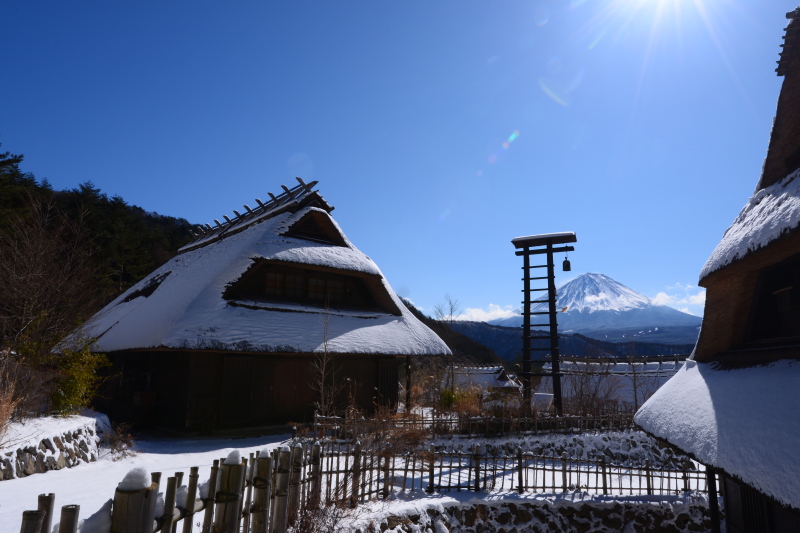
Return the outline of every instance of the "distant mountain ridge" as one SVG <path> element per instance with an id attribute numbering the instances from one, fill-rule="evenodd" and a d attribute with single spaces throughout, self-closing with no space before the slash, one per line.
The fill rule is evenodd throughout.
<path id="1" fill-rule="evenodd" d="M 692 336 L 690 332 L 681 332 L 679 328 L 667 328 L 655 332 L 623 336 L 611 334 L 606 339 L 602 339 L 580 334 L 559 334 L 559 349 L 562 356 L 602 358 L 624 358 L 630 356 L 649 356 L 688 355 L 694 347 L 694 341 L 681 344 L 680 339 Z M 522 343 L 522 330 L 518 327 L 512 328 L 493 325 L 484 322 L 456 321 L 452 324 L 453 329 L 490 348 L 499 356 L 510 363 L 521 358 Z M 549 347 L 549 340 L 534 340 L 533 347 Z M 542 360 L 544 356 L 550 354 L 537 350 L 533 355 L 533 360 Z M 543 330 L 535 333 L 547 335 Z"/>
<path id="2" fill-rule="evenodd" d="M 560 333 L 579 333 L 594 338 L 606 340 L 610 338 L 627 337 L 623 332 L 643 334 L 665 328 L 673 328 L 673 333 L 682 332 L 674 340 L 681 344 L 690 344 L 695 343 L 702 318 L 666 306 L 653 304 L 649 298 L 629 288 L 605 275 L 597 273 L 588 273 L 580 276 L 558 288 L 556 308 L 560 311 L 566 308 L 566 312 L 560 312 L 557 317 Z M 513 317 L 489 321 L 488 324 L 509 327 L 521 327 L 523 320 L 521 314 Z M 547 311 L 548 303 L 541 302 L 530 305 L 533 312 Z"/>

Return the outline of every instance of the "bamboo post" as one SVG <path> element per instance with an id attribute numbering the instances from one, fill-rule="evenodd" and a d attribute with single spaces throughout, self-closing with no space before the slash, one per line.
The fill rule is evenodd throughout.
<path id="1" fill-rule="evenodd" d="M 20 533 L 40 533 L 45 516 L 45 511 L 39 510 L 27 510 L 23 511 L 22 522 L 20 530 Z"/>
<path id="2" fill-rule="evenodd" d="M 160 482 L 162 473 L 160 472 L 152 472 L 151 475 L 151 482 L 155 484 L 156 486 L 156 491 L 158 494 L 158 490 L 157 490 L 160 486 Z"/>
<path id="3" fill-rule="evenodd" d="M 358 500 L 361 475 L 361 460 L 362 446 L 360 440 L 355 444 L 353 464 L 353 480 L 351 496 L 351 507 L 358 507 Z"/>
<path id="4" fill-rule="evenodd" d="M 567 456 L 565 451 L 561 456 L 562 462 L 562 488 L 565 493 L 567 490 Z"/>
<path id="5" fill-rule="evenodd" d="M 177 477 L 168 477 L 166 491 L 164 497 L 164 513 L 160 520 L 162 533 L 169 533 L 172 529 L 174 515 L 177 486 Z"/>
<path id="6" fill-rule="evenodd" d="M 287 446 L 283 446 L 278 453 L 277 469 L 275 467 L 275 496 L 273 500 L 272 521 L 270 533 L 286 533 L 287 528 L 288 508 L 289 473 L 291 465 L 291 449 Z"/>
<path id="7" fill-rule="evenodd" d="M 66 505 L 61 507 L 60 521 L 58 533 L 77 533 L 77 529 L 79 516 L 80 506 L 78 505 Z"/>
<path id="8" fill-rule="evenodd" d="M 316 509 L 320 505 L 322 483 L 321 470 L 321 446 L 318 440 L 317 442 L 313 443 L 311 461 L 311 492 L 309 505 L 311 509 Z"/>
<path id="9" fill-rule="evenodd" d="M 524 483 L 524 467 L 523 454 L 521 446 L 517 449 L 518 473 L 518 491 L 521 495 L 525 491 Z"/>
<path id="10" fill-rule="evenodd" d="M 430 463 L 428 471 L 429 480 L 428 485 L 426 492 L 433 493 L 435 489 L 434 486 L 434 477 L 435 453 L 435 449 L 433 445 L 430 445 L 429 449 Z"/>
<path id="11" fill-rule="evenodd" d="M 336 489 L 336 496 L 338 499 L 338 485 L 341 485 L 342 493 L 340 501 L 344 502 L 348 500 L 347 487 L 347 482 L 349 474 L 349 468 L 350 470 L 349 461 L 350 457 L 349 452 L 349 445 L 345 445 L 345 463 L 343 473 L 343 479 L 341 483 L 339 483 L 338 472 L 336 478 L 337 485 Z M 340 469 L 340 458 L 337 458 L 336 465 L 338 466 L 336 467 L 337 473 Z M 337 450 L 340 451 L 341 447 Z"/>
<path id="12" fill-rule="evenodd" d="M 51 533 L 51 528 L 52 520 L 55 498 L 55 494 L 50 493 L 48 494 L 40 494 L 38 497 L 38 510 L 46 512 L 45 514 L 41 528 L 41 533 Z"/>
<path id="13" fill-rule="evenodd" d="M 290 524 L 294 524 L 299 512 L 300 494 L 300 480 L 304 451 L 303 447 L 299 442 L 293 446 L 291 460 L 291 469 L 289 477 L 288 514 L 288 520 Z"/>
<path id="14" fill-rule="evenodd" d="M 239 532 L 242 477 L 246 468 L 246 462 L 241 462 L 237 464 L 222 464 L 219 485 L 215 498 L 216 504 L 215 515 L 212 529 L 213 533 L 230 533 Z"/>
<path id="15" fill-rule="evenodd" d="M 178 516 L 173 518 L 171 533 L 177 533 L 177 523 L 180 519 L 181 514 L 176 501 L 176 504 L 173 509 L 173 515 L 176 509 Z M 176 490 L 176 500 L 177 498 L 177 493 L 182 485 L 183 481 L 184 472 L 175 472 L 176 484 L 175 482 Z M 162 532 L 169 533 L 166 529 L 162 528 Z M 187 502 L 188 505 L 188 499 Z"/>
<path id="16" fill-rule="evenodd" d="M 647 493 L 648 495 L 652 495 L 652 487 L 651 474 L 650 461 L 646 459 L 645 464 L 645 473 L 646 479 Z"/>
<path id="17" fill-rule="evenodd" d="M 256 460 L 256 474 L 253 479 L 254 497 L 252 524 L 252 533 L 267 533 L 269 524 L 269 508 L 271 488 L 272 469 L 273 463 L 272 459 L 269 455 L 263 456 L 260 455 Z"/>
<path id="18" fill-rule="evenodd" d="M 241 458 L 242 471 L 240 474 L 238 481 L 238 510 L 237 528 L 239 528 L 239 524 L 241 523 L 244 516 L 243 508 L 244 506 L 244 498 L 247 479 L 248 463 L 248 459 L 244 457 Z M 239 529 L 236 530 L 238 533 Z"/>
<path id="19" fill-rule="evenodd" d="M 256 469 L 255 456 L 252 452 L 249 455 L 249 467 L 247 473 L 245 484 L 246 488 L 246 497 L 244 507 L 244 513 L 243 532 L 248 533 L 250 532 L 250 526 L 252 519 L 252 510 L 251 506 L 253 491 L 253 481 Z"/>
<path id="20" fill-rule="evenodd" d="M 139 532 L 152 531 L 155 518 L 155 508 L 158 492 L 158 482 L 152 482 L 150 486 L 143 489 L 126 491 L 115 489 L 110 533 Z M 150 480 L 155 479 L 160 480 L 160 473 L 153 473 Z"/>
<path id="21" fill-rule="evenodd" d="M 606 459 L 606 455 L 602 455 L 601 458 L 602 485 L 604 495 L 608 495 L 607 480 Z"/>
<path id="22" fill-rule="evenodd" d="M 706 466 L 706 471 L 709 509 L 712 533 L 720 533 L 721 527 L 721 521 L 717 491 L 716 472 L 714 468 L 710 466 Z"/>
<path id="23" fill-rule="evenodd" d="M 192 533 L 192 524 L 195 511 L 195 505 L 197 494 L 197 488 L 199 477 L 199 467 L 191 467 L 187 489 L 186 509 L 184 515 L 182 533 Z"/>
<path id="24" fill-rule="evenodd" d="M 481 473 L 480 462 L 481 445 L 479 444 L 475 446 L 474 459 L 475 481 L 475 491 L 477 492 L 481 490 L 480 471 Z"/>
<path id="25" fill-rule="evenodd" d="M 390 459 L 391 461 L 390 453 L 386 453 L 383 471 L 383 496 L 384 500 L 388 499 L 390 495 Z"/>
<path id="26" fill-rule="evenodd" d="M 207 496 L 204 503 L 205 507 L 202 529 L 201 528 L 202 533 L 209 533 L 212 523 L 215 504 L 214 497 L 216 493 L 217 482 L 219 467 L 219 460 L 214 460 L 210 473 Z"/>

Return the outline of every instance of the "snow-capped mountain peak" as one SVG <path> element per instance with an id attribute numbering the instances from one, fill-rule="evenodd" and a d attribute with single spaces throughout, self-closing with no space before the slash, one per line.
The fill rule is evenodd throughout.
<path id="1" fill-rule="evenodd" d="M 560 332 L 577 332 L 602 339 L 608 336 L 602 332 L 654 328 L 660 331 L 664 327 L 684 327 L 697 328 L 700 324 L 701 318 L 661 305 L 656 305 L 647 297 L 627 287 L 605 275 L 597 273 L 586 273 L 564 284 L 557 289 L 557 320 Z M 520 308 L 516 316 L 490 321 L 489 324 L 511 327 L 522 326 L 523 320 Z M 530 306 L 533 312 L 548 311 L 547 302 L 535 302 Z M 692 332 L 696 339 L 696 329 Z"/>
<path id="2" fill-rule="evenodd" d="M 605 275 L 597 273 L 586 273 L 560 286 L 557 290 L 557 308 L 560 310 L 566 307 L 568 312 L 592 313 L 598 311 L 625 311 L 647 307 L 653 304 L 649 298 L 627 287 Z M 532 306 L 532 310 L 536 311 L 547 310 L 547 303 L 539 303 Z"/>

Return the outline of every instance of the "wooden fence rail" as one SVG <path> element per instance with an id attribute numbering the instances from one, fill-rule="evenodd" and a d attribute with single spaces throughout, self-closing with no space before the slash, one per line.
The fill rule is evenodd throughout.
<path id="1" fill-rule="evenodd" d="M 434 418 L 417 417 L 376 419 L 315 416 L 311 429 L 315 437 L 333 436 L 341 438 L 358 439 L 365 435 L 379 435 L 383 432 L 402 430 L 414 430 L 423 432 L 428 436 L 451 435 L 480 436 L 500 436 L 513 434 L 576 433 L 595 431 L 622 431 L 634 428 L 633 413 L 615 413 L 595 416 L 562 416 L 500 417 L 489 416 L 475 417 L 440 414 Z"/>
<path id="2" fill-rule="evenodd" d="M 207 493 L 199 491 L 199 468 L 191 467 L 187 486 L 182 486 L 183 471 L 169 478 L 163 487 L 160 473 L 153 473 L 150 487 L 134 490 L 115 490 L 111 515 L 112 533 L 192 532 L 194 523 L 201 523 L 202 533 L 282 533 L 303 513 L 323 505 L 356 506 L 365 501 L 388 498 L 393 494 L 424 490 L 428 492 L 471 491 L 555 493 L 577 490 L 606 495 L 676 495 L 691 491 L 708 492 L 707 477 L 703 466 L 687 460 L 682 469 L 656 468 L 648 462 L 637 465 L 613 464 L 603 455 L 595 457 L 570 457 L 566 455 L 538 455 L 518 449 L 514 454 L 489 454 L 479 445 L 472 451 L 420 449 L 397 454 L 386 443 L 366 445 L 346 441 L 304 442 L 297 440 L 291 445 L 276 449 L 268 456 L 242 458 L 240 462 L 222 459 L 216 460 L 210 470 Z M 50 532 L 55 497 L 40 495 L 38 510 L 24 512 L 21 533 Z M 75 533 L 78 521 L 78 506 L 63 506 L 58 533 Z M 155 517 L 156 501 L 160 489 L 164 494 L 164 514 Z"/>

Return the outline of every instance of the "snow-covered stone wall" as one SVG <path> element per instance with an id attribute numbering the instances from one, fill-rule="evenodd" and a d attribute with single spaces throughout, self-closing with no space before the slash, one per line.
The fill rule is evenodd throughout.
<path id="1" fill-rule="evenodd" d="M 512 531 L 559 533 L 582 531 L 615 532 L 654 531 L 665 533 L 681 533 L 693 531 L 709 531 L 711 527 L 708 505 L 704 500 L 651 502 L 613 501 L 606 502 L 558 500 L 554 502 L 545 500 L 525 502 L 467 503 L 448 506 L 431 507 L 419 514 L 389 515 L 381 522 L 379 530 L 384 533 L 405 533 L 409 532 L 436 533 L 470 533 Z"/>
<path id="2" fill-rule="evenodd" d="M 32 419 L 25 422 L 12 424 L 2 440 L 0 451 L 0 481 L 28 476 L 33 474 L 73 467 L 80 464 L 96 461 L 99 455 L 99 438 L 95 418 L 80 416 L 71 417 Z"/>

